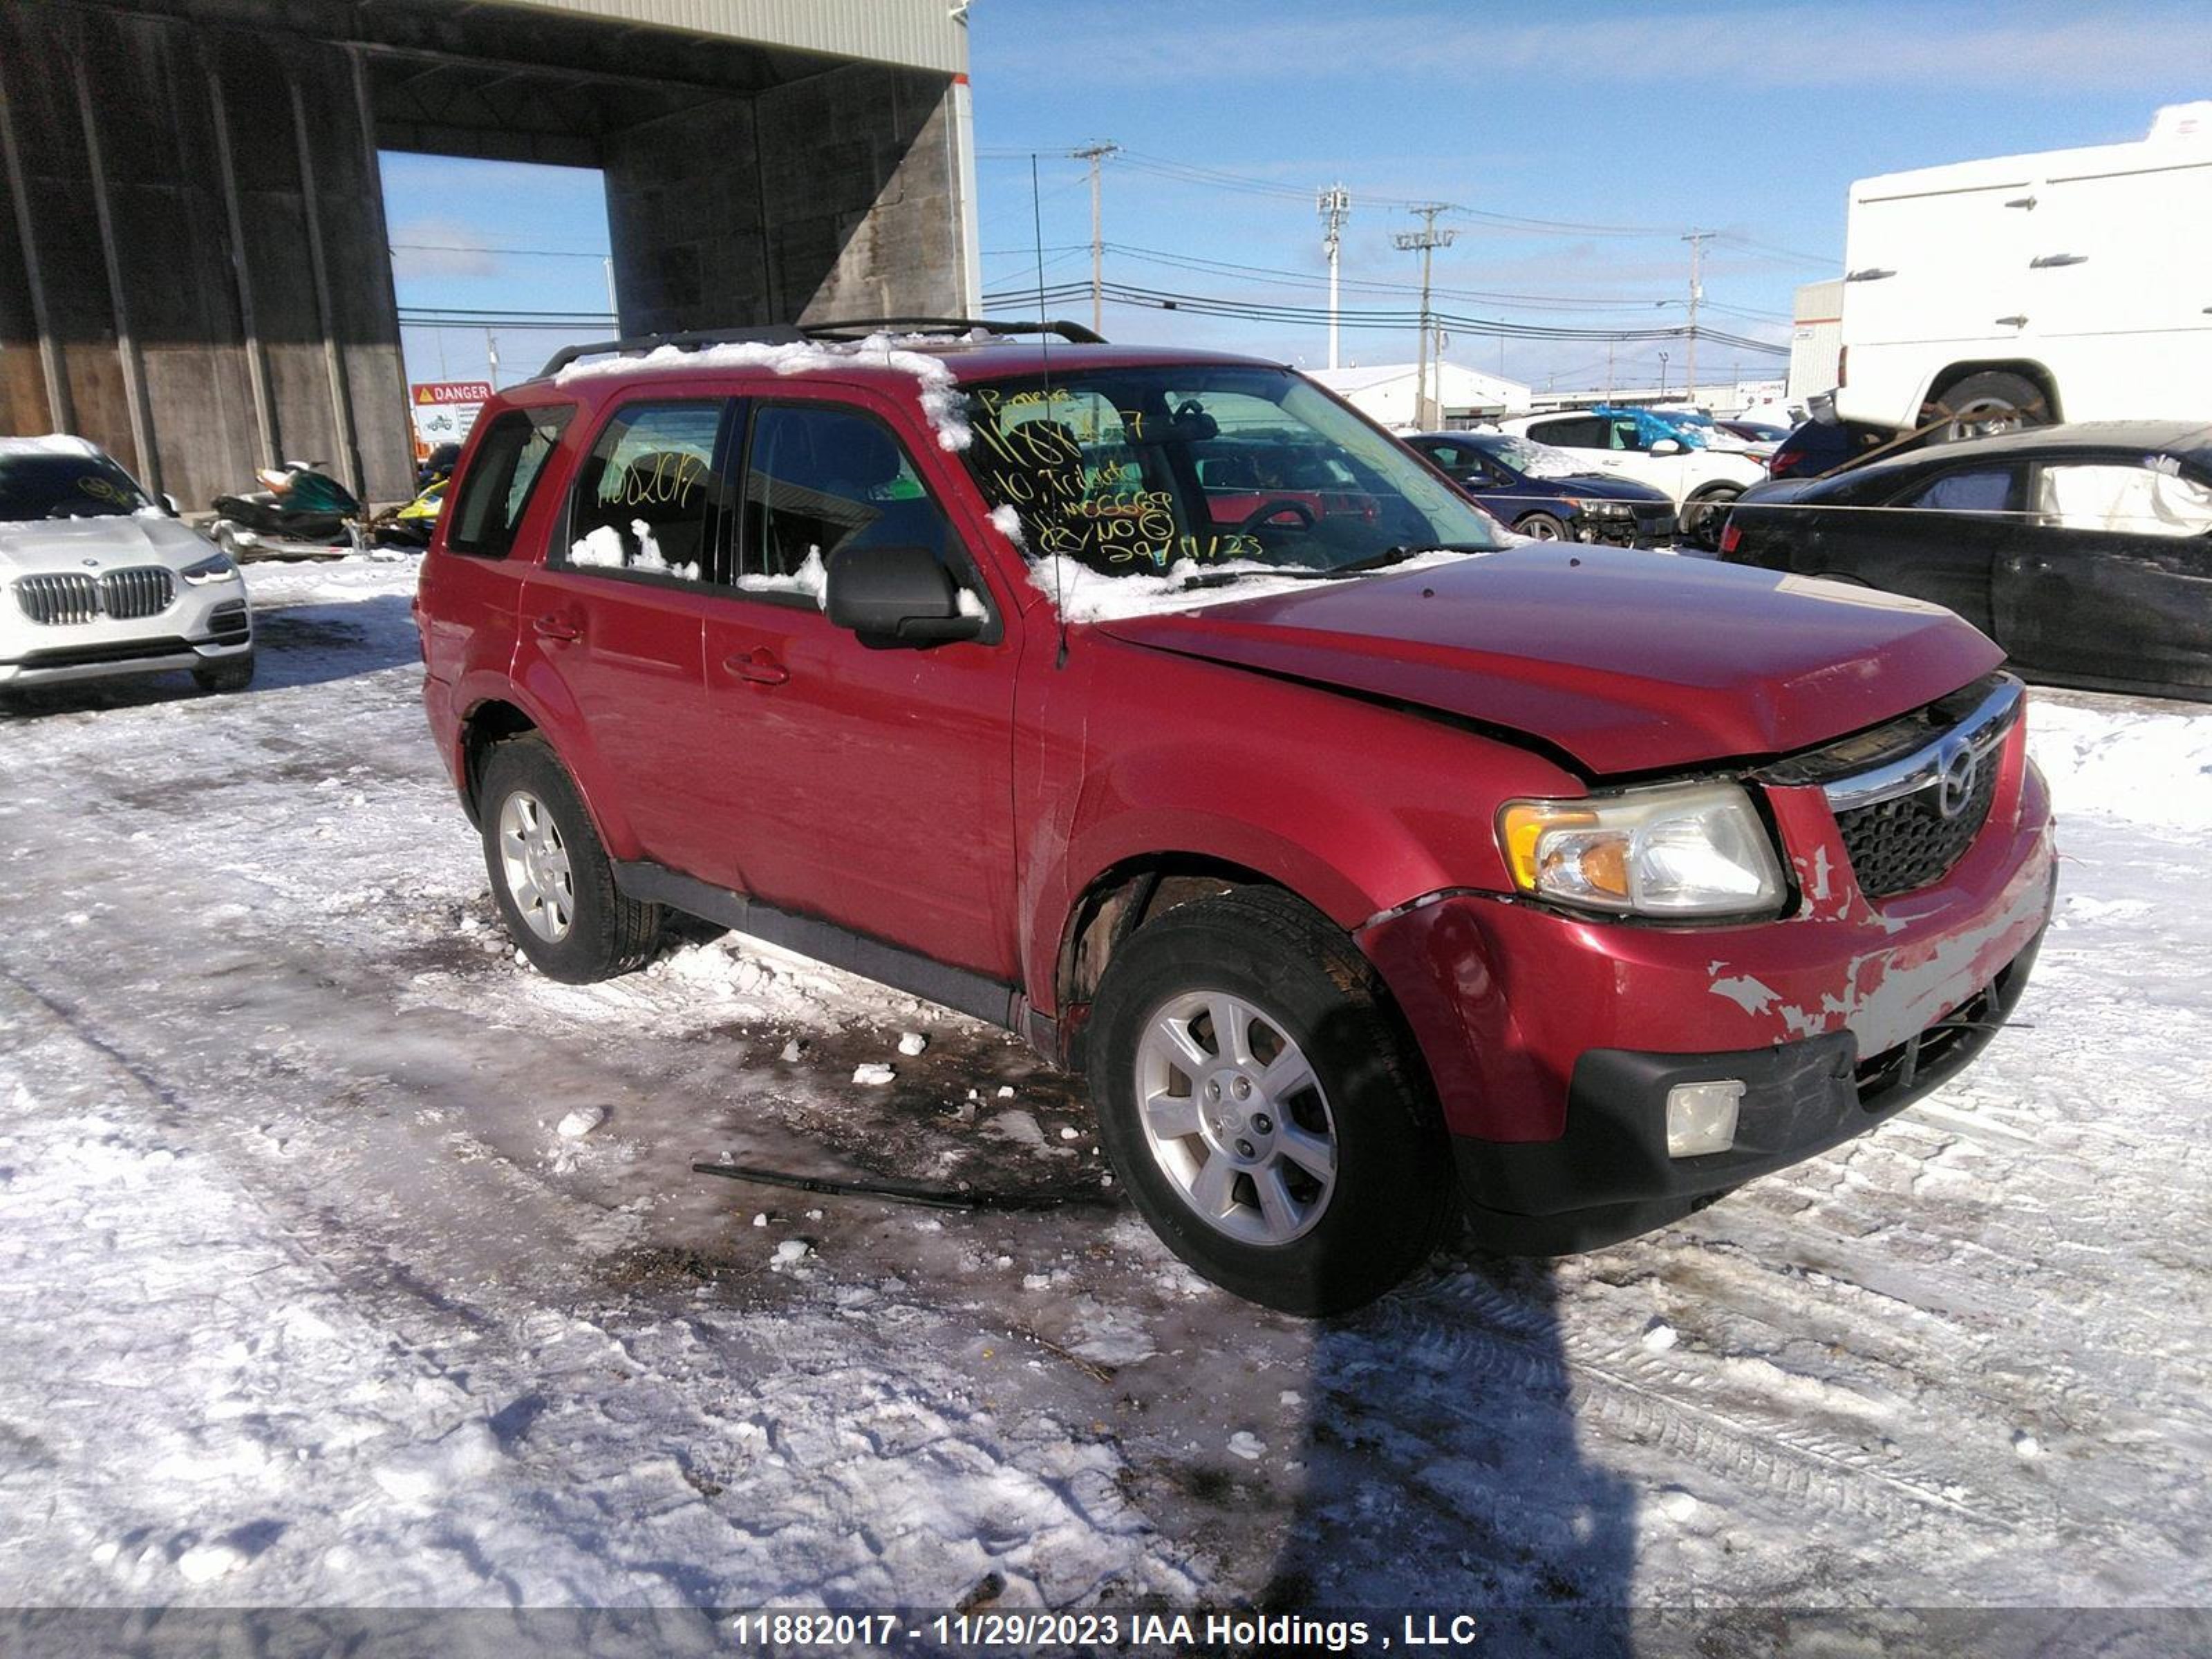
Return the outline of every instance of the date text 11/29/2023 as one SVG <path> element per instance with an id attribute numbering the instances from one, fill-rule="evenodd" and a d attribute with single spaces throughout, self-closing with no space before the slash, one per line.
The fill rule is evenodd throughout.
<path id="1" fill-rule="evenodd" d="M 1097 1647 L 1162 1651 L 1340 1652 L 1400 1649 L 1425 1653 L 1469 1650 L 1480 1634 L 1478 1620 L 1471 1614 L 1407 1613 L 1394 1632 L 1376 1620 L 1279 1613 L 1122 1613 L 994 1609 L 927 1616 L 800 1612 L 739 1613 L 727 1620 L 724 1632 L 738 1642 L 768 1649 L 830 1650 L 924 1642 L 942 1649 L 986 1653 Z"/>

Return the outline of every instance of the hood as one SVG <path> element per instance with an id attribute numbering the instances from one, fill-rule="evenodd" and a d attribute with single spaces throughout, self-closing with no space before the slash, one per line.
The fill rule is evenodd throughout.
<path id="1" fill-rule="evenodd" d="M 1562 476 L 1530 475 L 1531 481 L 1560 488 L 1569 493 L 1592 498 L 1671 504 L 1672 497 L 1656 487 L 1614 476 L 1601 473 L 1577 473 Z"/>
<path id="2" fill-rule="evenodd" d="M 1637 773 L 1774 755 L 1809 747 L 1908 712 L 1990 672 L 2003 658 L 1995 644 L 1949 611 L 1909 599 L 1808 578 L 1662 555 L 1553 543 L 1525 544 L 1424 570 L 1313 584 L 1297 592 L 1097 624 L 1104 633 L 1140 645 L 1407 702 L 1528 735 L 1571 757 L 1592 775 Z"/>
<path id="3" fill-rule="evenodd" d="M 111 569 L 157 563 L 176 569 L 209 556 L 215 550 L 210 543 L 179 520 L 163 515 L 150 514 L 52 520 L 0 520 L 0 573 L 15 574 L 41 571 L 97 573 Z"/>

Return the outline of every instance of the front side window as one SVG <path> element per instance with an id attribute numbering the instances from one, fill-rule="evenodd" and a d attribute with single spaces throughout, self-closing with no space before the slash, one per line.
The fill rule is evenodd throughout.
<path id="1" fill-rule="evenodd" d="M 1490 551 L 1501 545 L 1493 523 L 1394 441 L 1295 373 L 1261 367 L 1186 365 L 1099 369 L 972 386 L 967 410 L 975 437 L 965 458 L 988 504 L 1018 518 L 1024 550 L 1032 557 L 1065 556 L 1107 574 L 1158 574 L 1179 566 L 1271 569 L 1322 576 L 1383 566 L 1430 550 Z"/>
<path id="2" fill-rule="evenodd" d="M 34 450 L 0 454 L 0 522 L 129 515 L 152 507 L 152 501 L 122 468 L 106 455 Z"/>
<path id="3" fill-rule="evenodd" d="M 565 561 L 569 566 L 684 582 L 716 581 L 725 500 L 715 465 L 726 406 L 723 399 L 629 404 L 611 418 L 579 471 Z"/>
<path id="4" fill-rule="evenodd" d="M 798 595 L 818 603 L 824 588 L 828 562 L 840 550 L 854 546 L 917 546 L 926 548 L 962 580 L 965 553 L 958 551 L 945 514 L 927 488 L 904 446 L 880 422 L 854 410 L 825 404 L 779 404 L 760 407 L 755 414 L 747 454 L 744 520 L 735 585 L 743 591 Z"/>
<path id="5" fill-rule="evenodd" d="M 2188 537 L 2212 533 L 2212 489 L 2180 474 L 2179 468 L 2153 462 L 2131 465 L 2115 462 L 2053 463 L 2038 468 L 2035 508 L 2043 524 L 2067 529 L 2127 535 Z"/>
<path id="6" fill-rule="evenodd" d="M 450 550 L 482 557 L 503 558 L 507 555 L 534 486 L 574 411 L 571 406 L 559 405 L 510 410 L 498 416 L 477 445 L 477 453 L 452 504 L 447 544 Z"/>
<path id="7" fill-rule="evenodd" d="M 2011 467 L 1969 469 L 1946 473 L 1916 491 L 1910 491 L 1896 504 L 1929 510 L 1960 512 L 2002 512 L 2015 507 L 2013 494 L 2014 471 Z"/>

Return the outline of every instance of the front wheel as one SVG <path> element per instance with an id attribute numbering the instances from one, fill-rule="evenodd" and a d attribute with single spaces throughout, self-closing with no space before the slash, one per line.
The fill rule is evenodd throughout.
<path id="1" fill-rule="evenodd" d="M 1514 529 L 1520 533 L 1540 541 L 1567 540 L 1569 532 L 1565 523 L 1553 515 L 1539 512 L 1527 514 L 1515 523 Z"/>
<path id="2" fill-rule="evenodd" d="M 1385 1292 L 1422 1262 L 1438 1242 L 1451 1209 L 1453 1187 L 1447 1146 L 1409 1043 L 1385 1007 L 1372 969 L 1340 930 L 1289 895 L 1255 887 L 1190 902 L 1145 926 L 1112 960 L 1091 1011 L 1090 1076 L 1104 1146 L 1133 1202 L 1165 1244 L 1200 1274 L 1243 1297 L 1293 1314 L 1316 1316 L 1355 1310 Z"/>
<path id="3" fill-rule="evenodd" d="M 1692 497 L 1685 506 L 1680 519 L 1680 531 L 1684 538 L 1702 550 L 1717 551 L 1721 532 L 1734 502 L 1742 492 L 1734 487 L 1716 487 Z"/>
<path id="4" fill-rule="evenodd" d="M 532 736 L 500 744 L 485 766 L 477 805 L 491 891 L 511 936 L 532 964 L 549 977 L 568 983 L 589 983 L 630 971 L 649 960 L 665 920 L 660 907 L 632 900 L 617 888 L 611 866 L 572 781 L 544 740 Z"/>

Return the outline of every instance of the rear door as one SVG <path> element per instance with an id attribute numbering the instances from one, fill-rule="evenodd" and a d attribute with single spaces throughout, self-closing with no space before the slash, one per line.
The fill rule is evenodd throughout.
<path id="1" fill-rule="evenodd" d="M 2212 688 L 2212 486 L 2163 455 L 2073 459 L 2036 464 L 2030 472 L 2031 516 L 1996 562 L 1995 636 L 2022 665 L 2065 676 L 2197 690 Z"/>
<path id="2" fill-rule="evenodd" d="M 513 662 L 520 599 L 531 563 L 509 555 L 543 537 L 558 507 L 548 513 L 537 501 L 538 486 L 574 410 L 564 404 L 504 410 L 477 433 L 471 464 L 441 521 L 420 574 L 416 605 L 428 678 L 449 687 L 478 669 L 505 676 Z"/>
<path id="3" fill-rule="evenodd" d="M 704 629 L 708 741 L 694 769 L 713 800 L 716 843 L 703 878 L 784 910 L 806 914 L 1008 984 L 1018 981 L 1011 770 L 1017 653 L 1000 606 L 967 550 L 969 529 L 947 509 L 966 481 L 947 467 L 937 446 L 904 442 L 895 404 L 862 389 L 795 384 L 752 404 L 741 450 L 742 500 L 732 585 L 712 599 Z M 825 570 L 842 549 L 866 545 L 929 547 L 992 618 L 982 639 L 921 647 L 871 648 L 821 610 Z"/>
<path id="4" fill-rule="evenodd" d="M 729 398 L 648 396 L 618 403 L 606 416 L 579 464 L 562 526 L 523 592 L 517 678 L 569 725 L 555 738 L 603 821 L 627 823 L 643 856 L 679 869 L 694 867 L 709 842 L 698 793 L 699 748 L 705 719 L 702 639 L 728 512 L 718 469 L 733 416 Z"/>

